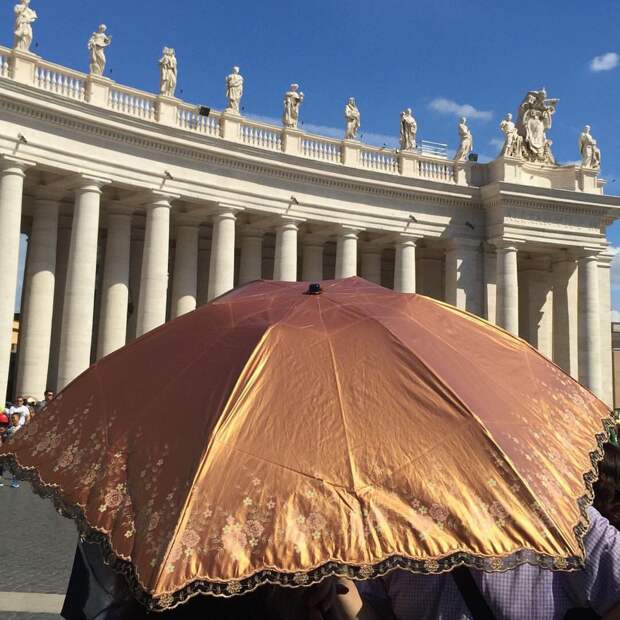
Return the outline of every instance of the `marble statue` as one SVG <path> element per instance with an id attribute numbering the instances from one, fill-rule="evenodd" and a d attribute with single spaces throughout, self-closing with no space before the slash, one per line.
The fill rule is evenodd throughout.
<path id="1" fill-rule="evenodd" d="M 227 76 L 226 81 L 226 96 L 228 100 L 228 104 L 226 111 L 238 113 L 240 112 L 240 102 L 243 95 L 243 84 L 244 80 L 240 73 L 240 67 L 236 66 L 232 68 L 232 73 Z"/>
<path id="2" fill-rule="evenodd" d="M 517 128 L 512 119 L 512 114 L 508 113 L 505 118 L 500 124 L 500 129 L 506 138 L 501 152 L 501 156 L 521 158 L 522 154 L 522 139 L 518 132 Z"/>
<path id="3" fill-rule="evenodd" d="M 170 97 L 174 97 L 177 83 L 177 61 L 174 49 L 166 47 L 164 47 L 162 57 L 159 62 L 161 74 L 160 77 L 160 93 L 165 96 Z"/>
<path id="4" fill-rule="evenodd" d="M 361 124 L 361 115 L 352 96 L 348 101 L 345 108 L 345 116 L 346 122 L 345 139 L 357 139 L 357 132 L 359 131 Z"/>
<path id="5" fill-rule="evenodd" d="M 414 117 L 413 117 L 411 108 L 408 108 L 401 113 L 400 118 L 400 146 L 401 150 L 411 150 L 416 148 L 417 123 Z"/>
<path id="6" fill-rule="evenodd" d="M 298 124 L 299 112 L 300 106 L 304 98 L 303 92 L 299 92 L 299 85 L 293 82 L 290 86 L 289 91 L 285 93 L 284 102 L 283 123 L 284 127 L 297 128 Z"/>
<path id="7" fill-rule="evenodd" d="M 581 134 L 579 140 L 579 148 L 582 159 L 582 167 L 598 170 L 601 165 L 601 152 L 597 145 L 597 142 L 590 133 L 590 126 L 586 125 Z"/>
<path id="8" fill-rule="evenodd" d="M 91 74 L 101 76 L 104 72 L 106 61 L 105 53 L 104 49 L 112 43 L 112 37 L 106 34 L 107 28 L 105 24 L 101 24 L 96 32 L 93 33 L 90 38 L 88 44 L 88 48 L 90 52 L 90 60 L 89 69 Z"/>
<path id="9" fill-rule="evenodd" d="M 473 148 L 473 137 L 467 125 L 466 117 L 461 117 L 458 128 L 459 134 L 459 145 L 454 158 L 455 161 L 465 161 Z"/>
<path id="10" fill-rule="evenodd" d="M 555 113 L 558 99 L 548 99 L 545 89 L 538 91 L 529 91 L 519 107 L 519 117 L 517 123 L 517 130 L 522 139 L 522 156 L 528 161 L 551 164 L 555 163 L 551 150 L 552 142 L 547 139 L 546 132 L 552 125 L 552 118 Z"/>
<path id="11" fill-rule="evenodd" d="M 37 15 L 35 11 L 29 7 L 30 0 L 20 0 L 19 4 L 15 5 L 14 9 L 15 17 L 14 44 L 14 48 L 21 51 L 28 51 L 32 42 L 33 36 L 32 23 L 37 20 Z"/>

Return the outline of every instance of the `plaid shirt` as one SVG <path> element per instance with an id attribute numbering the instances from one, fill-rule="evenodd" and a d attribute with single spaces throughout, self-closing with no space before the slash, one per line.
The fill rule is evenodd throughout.
<path id="1" fill-rule="evenodd" d="M 486 573 L 470 570 L 485 599 L 498 620 L 562 620 L 569 609 L 587 606 L 602 616 L 620 602 L 620 533 L 593 508 L 589 508 L 590 527 L 585 537 L 586 565 L 584 570 L 572 572 L 553 572 L 529 565 L 523 565 L 504 573 Z M 384 577 L 357 584 L 362 596 L 371 603 L 375 602 L 378 609 L 389 605 L 398 620 L 469 620 L 473 619 L 450 573 L 438 575 L 418 575 L 402 571 L 396 571 Z"/>

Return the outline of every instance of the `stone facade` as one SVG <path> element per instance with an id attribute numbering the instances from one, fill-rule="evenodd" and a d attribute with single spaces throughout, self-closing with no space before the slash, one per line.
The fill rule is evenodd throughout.
<path id="1" fill-rule="evenodd" d="M 0 49 L 0 391 L 7 387 L 20 233 L 29 235 L 15 391 L 40 398 L 46 386 L 62 389 L 91 363 L 152 329 L 241 284 L 259 278 L 316 280 L 357 275 L 403 292 L 415 291 L 448 301 L 520 335 L 610 403 L 612 399 L 609 273 L 606 226 L 619 217 L 620 198 L 603 195 L 603 183 L 594 169 L 533 162 L 505 155 L 488 164 L 448 160 L 417 149 L 394 151 L 376 148 L 355 140 L 337 140 L 249 120 L 233 110 L 200 115 L 198 108 L 167 95 L 158 96 L 122 86 L 107 78 L 59 67 L 25 51 Z"/>

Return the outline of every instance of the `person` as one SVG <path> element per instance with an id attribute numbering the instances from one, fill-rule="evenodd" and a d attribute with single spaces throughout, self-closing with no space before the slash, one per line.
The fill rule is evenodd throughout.
<path id="1" fill-rule="evenodd" d="M 36 408 L 37 413 L 41 411 L 47 405 L 54 400 L 55 395 L 54 391 L 48 388 L 44 394 L 44 399 L 38 402 Z"/>
<path id="2" fill-rule="evenodd" d="M 193 620 L 197 618 L 212 618 L 220 620 L 332 620 L 327 614 L 330 608 L 336 605 L 336 580 L 328 580 L 307 588 L 289 588 L 266 585 L 244 595 L 228 598 L 209 596 L 195 596 L 182 605 L 167 611 L 150 613 L 132 595 L 124 578 L 105 563 L 100 545 L 79 540 L 76 551 L 71 575 L 61 615 L 67 620 L 146 620 L 150 618 L 157 620 Z"/>
<path id="3" fill-rule="evenodd" d="M 25 425 L 29 421 L 30 415 L 30 410 L 26 404 L 23 396 L 21 396 L 16 398 L 16 404 L 12 406 L 9 410 L 9 415 L 18 414 L 20 417 L 21 426 Z"/>
<path id="4" fill-rule="evenodd" d="M 579 618 L 592 618 L 592 613 L 611 618 L 620 617 L 620 532 L 593 507 L 588 508 L 590 526 L 584 538 L 586 564 L 583 570 L 570 572 L 546 570 L 536 566 L 525 564 L 503 573 L 486 573 L 472 569 L 469 571 L 494 617 L 506 620 L 560 620 L 576 610 Z M 449 619 L 472 620 L 474 616 L 469 609 L 451 572 L 433 575 L 414 574 L 397 569 L 383 577 L 359 583 L 357 590 L 350 582 L 346 582 L 348 593 L 341 597 L 340 606 L 346 619 L 372 620 L 391 618 L 396 620 Z"/>
<path id="5" fill-rule="evenodd" d="M 13 437 L 23 426 L 20 415 L 17 413 L 10 414 L 10 423 L 4 429 L 2 433 L 2 443 L 10 441 Z M 14 475 L 9 486 L 13 488 L 19 488 L 20 484 Z M 4 469 L 0 467 L 0 486 L 4 486 L 3 479 Z M 4 414 L 4 418 L 0 419 L 0 425 L 4 426 L 3 422 L 6 417 Z"/>
<path id="6" fill-rule="evenodd" d="M 28 51 L 32 42 L 33 36 L 33 32 L 32 25 L 37 18 L 37 13 L 29 7 L 30 0 L 20 0 L 20 3 L 14 6 L 15 19 L 14 38 L 15 36 L 14 48 L 23 51 Z"/>
<path id="7" fill-rule="evenodd" d="M 597 481 L 594 485 L 594 506 L 616 529 L 620 530 L 620 447 L 612 443 L 607 443 L 604 448 L 605 452 L 604 460 L 599 464 L 599 477 Z"/>
<path id="8" fill-rule="evenodd" d="M 416 148 L 417 123 L 412 114 L 412 108 L 408 108 L 401 112 L 400 121 L 400 146 L 401 150 L 411 150 Z"/>

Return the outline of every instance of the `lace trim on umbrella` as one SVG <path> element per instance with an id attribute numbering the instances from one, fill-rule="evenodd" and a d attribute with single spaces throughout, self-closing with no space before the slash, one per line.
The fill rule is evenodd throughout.
<path id="1" fill-rule="evenodd" d="M 105 562 L 114 570 L 124 576 L 134 596 L 142 604 L 155 612 L 173 608 L 200 594 L 229 597 L 247 593 L 267 584 L 289 587 L 306 587 L 319 582 L 330 576 L 339 576 L 357 580 L 364 580 L 381 576 L 395 569 L 403 569 L 414 573 L 429 574 L 443 573 L 461 565 L 488 572 L 505 572 L 525 563 L 552 570 L 578 570 L 583 568 L 583 560 L 580 556 L 563 557 L 537 553 L 524 548 L 506 556 L 482 557 L 459 551 L 440 558 L 422 560 L 395 555 L 372 565 L 351 565 L 338 562 L 329 562 L 308 571 L 293 573 L 264 570 L 242 580 L 217 582 L 201 580 L 193 581 L 177 591 L 155 597 L 144 589 L 131 562 L 117 556 L 106 535 L 90 526 L 81 508 L 64 500 L 58 487 L 43 482 L 35 468 L 21 467 L 14 454 L 0 455 L 0 464 L 7 466 L 21 479 L 31 482 L 33 489 L 39 496 L 52 499 L 55 506 L 62 515 L 76 521 L 80 535 L 85 541 L 100 544 Z M 593 485 L 598 477 L 598 462 L 604 458 L 604 446 L 614 425 L 613 417 L 602 419 L 604 431 L 596 435 L 597 448 L 590 453 L 591 468 L 583 474 L 586 493 L 578 499 L 581 519 L 573 529 L 583 555 L 585 556 L 583 540 L 589 526 L 587 511 L 594 498 Z"/>

